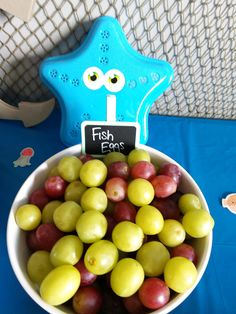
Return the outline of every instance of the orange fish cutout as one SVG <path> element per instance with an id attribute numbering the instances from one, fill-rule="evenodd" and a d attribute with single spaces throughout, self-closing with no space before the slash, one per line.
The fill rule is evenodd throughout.
<path id="1" fill-rule="evenodd" d="M 223 207 L 228 209 L 231 212 L 235 214 L 236 214 L 236 193 L 231 193 L 233 194 L 229 194 L 225 197 L 227 198 L 222 199 L 222 205 Z"/>
<path id="2" fill-rule="evenodd" d="M 14 167 L 22 167 L 29 166 L 31 165 L 30 160 L 34 155 L 34 151 L 33 148 L 29 147 L 25 147 L 20 153 L 20 155 L 18 159 L 14 161 L 13 160 Z"/>

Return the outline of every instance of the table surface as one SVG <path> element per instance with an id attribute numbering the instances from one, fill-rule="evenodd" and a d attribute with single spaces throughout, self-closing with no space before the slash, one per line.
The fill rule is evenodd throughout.
<path id="1" fill-rule="evenodd" d="M 215 222 L 212 251 L 209 263 L 205 273 L 197 287 L 191 294 L 173 313 L 178 314 L 182 313 L 191 314 L 221 313 L 228 314 L 236 313 L 236 301 L 234 285 L 236 278 L 236 269 L 235 265 L 236 255 L 236 216 L 221 206 L 221 199 L 230 193 L 236 192 L 235 176 L 236 170 L 236 121 L 157 116 L 149 115 L 149 139 L 147 144 L 159 150 L 173 158 L 188 171 L 198 184 L 204 194 Z M 1 205 L 0 230 L 1 262 L 0 289 L 0 304 L 5 313 L 20 313 L 29 314 L 46 313 L 23 291 L 12 270 L 8 257 L 6 245 L 6 228 L 9 211 L 14 198 L 19 188 L 30 173 L 41 163 L 52 155 L 65 148 L 59 137 L 60 121 L 60 111 L 55 109 L 49 118 L 42 123 L 32 128 L 25 128 L 21 122 L 0 120 L 0 129 L 1 139 L 0 143 Z M 31 160 L 31 165 L 24 167 L 14 167 L 13 161 L 18 160 L 21 150 L 26 147 L 32 147 L 35 153 Z"/>

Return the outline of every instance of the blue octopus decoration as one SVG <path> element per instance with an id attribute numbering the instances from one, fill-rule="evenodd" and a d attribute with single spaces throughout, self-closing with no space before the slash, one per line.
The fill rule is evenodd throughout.
<path id="1" fill-rule="evenodd" d="M 80 47 L 73 51 L 65 55 L 48 58 L 43 61 L 40 67 L 40 75 L 43 81 L 55 95 L 61 107 L 62 117 L 60 134 L 62 141 L 68 146 L 81 143 L 81 123 L 84 121 L 107 121 L 112 120 L 126 122 L 137 122 L 140 126 L 140 136 L 139 143 L 146 144 L 148 137 L 148 115 L 153 103 L 170 85 L 173 79 L 173 69 L 169 63 L 142 55 L 133 49 L 128 42 L 119 23 L 115 18 L 104 16 L 95 20 L 86 38 Z M 113 101 L 107 101 L 113 99 Z"/>

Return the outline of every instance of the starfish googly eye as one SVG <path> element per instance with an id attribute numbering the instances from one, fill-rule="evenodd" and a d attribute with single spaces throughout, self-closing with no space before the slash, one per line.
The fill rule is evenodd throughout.
<path id="1" fill-rule="evenodd" d="M 83 80 L 86 87 L 92 90 L 96 90 L 100 88 L 103 84 L 104 80 L 104 75 L 102 71 L 97 67 L 88 67 L 90 68 L 86 69 L 83 75 Z"/>
<path id="2" fill-rule="evenodd" d="M 108 90 L 111 92 L 118 92 L 122 90 L 125 84 L 125 78 L 122 72 L 116 69 L 111 69 L 113 70 L 109 70 L 105 75 L 104 84 L 107 90 Z"/>

